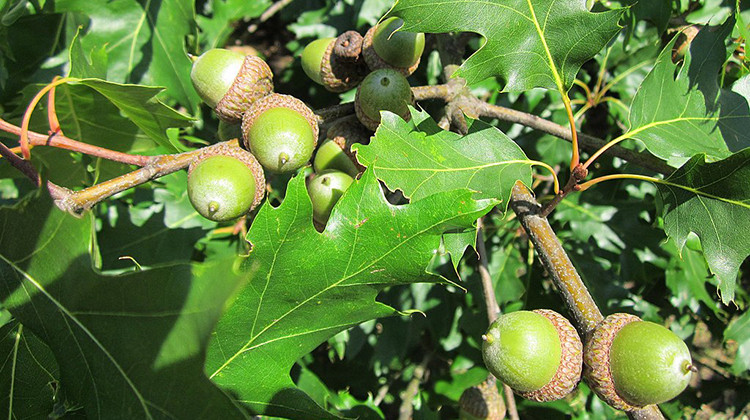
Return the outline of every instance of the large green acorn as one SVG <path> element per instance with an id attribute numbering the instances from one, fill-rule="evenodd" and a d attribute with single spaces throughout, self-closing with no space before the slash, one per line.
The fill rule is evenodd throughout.
<path id="1" fill-rule="evenodd" d="M 236 143 L 228 143 L 205 149 L 190 165 L 188 171 L 187 191 L 189 200 L 198 213 L 209 220 L 218 221 L 227 221 L 235 219 L 247 213 L 256 207 L 262 200 L 265 194 L 265 180 L 262 168 L 252 154 L 238 147 Z"/>
<path id="2" fill-rule="evenodd" d="M 336 38 L 324 38 L 316 40 L 306 46 L 301 56 L 302 69 L 315 82 L 322 85 L 328 90 L 334 92 L 343 92 L 356 87 L 366 75 L 367 69 L 363 59 L 361 58 L 362 36 L 355 31 L 348 31 Z"/>
<path id="3" fill-rule="evenodd" d="M 493 322 L 483 337 L 484 341 L 482 348 L 483 359 L 490 372 L 524 398 L 541 402 L 559 399 L 573 391 L 580 380 L 582 367 L 582 343 L 575 329 L 568 320 L 552 310 L 535 310 L 514 312 L 503 315 Z"/>
<path id="4" fill-rule="evenodd" d="M 250 55 L 244 56 L 236 52 L 224 49 L 211 49 L 196 58 L 193 63 L 191 73 L 191 81 L 198 94 L 207 105 L 214 109 L 219 118 L 230 123 L 240 123 L 243 114 L 253 102 L 273 91 L 273 75 L 269 66 L 259 57 Z"/>
<path id="5" fill-rule="evenodd" d="M 391 68 L 398 71 L 407 76 L 413 73 L 419 65 L 421 55 L 424 50 L 425 39 L 424 34 L 397 30 L 402 27 L 404 22 L 400 18 L 390 17 L 369 29 L 364 38 L 362 50 L 364 58 L 368 66 L 373 70 L 384 68 Z"/>
<path id="6" fill-rule="evenodd" d="M 308 184 L 308 193 L 311 199 L 313 207 L 313 217 L 315 221 L 323 225 L 328 221 L 333 208 L 340 198 L 353 182 L 353 178 L 343 172 L 332 170 L 328 170 L 316 175 Z"/>
<path id="7" fill-rule="evenodd" d="M 689 351 L 685 343 L 670 330 L 658 324 L 642 320 L 633 314 L 618 313 L 609 316 L 598 325 L 587 342 L 584 355 L 585 377 L 597 395 L 614 408 L 626 411 L 633 411 L 648 405 L 661 403 L 676 397 L 687 387 L 694 369 Z"/>
<path id="8" fill-rule="evenodd" d="M 486 380 L 477 386 L 471 387 L 465 390 L 460 397 L 459 402 L 460 411 L 459 414 L 459 420 L 500 420 L 504 419 L 507 411 L 504 401 L 500 395 L 497 388 L 496 382 L 494 378 Z"/>
<path id="9" fill-rule="evenodd" d="M 379 69 L 368 74 L 359 86 L 355 98 L 355 110 L 357 117 L 363 125 L 371 130 L 376 130 L 380 122 L 380 112 L 385 110 L 395 113 L 405 120 L 409 120 L 411 115 L 408 106 L 414 103 L 414 97 L 407 80 L 402 74 L 392 69 Z"/>
<path id="10" fill-rule="evenodd" d="M 281 173 L 295 171 L 308 163 L 316 146 L 319 132 L 316 115 L 303 102 L 293 96 L 274 93 L 266 96 L 255 102 L 243 116 L 242 127 L 243 137 L 245 145 L 255 156 L 264 168 L 274 172 Z"/>

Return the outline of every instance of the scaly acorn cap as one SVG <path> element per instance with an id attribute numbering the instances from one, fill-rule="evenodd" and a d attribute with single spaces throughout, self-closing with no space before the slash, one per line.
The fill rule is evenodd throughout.
<path id="1" fill-rule="evenodd" d="M 499 393 L 494 379 L 486 380 L 480 384 L 464 390 L 459 400 L 460 411 L 459 420 L 501 420 L 505 418 L 507 409 L 503 399 Z"/>
<path id="2" fill-rule="evenodd" d="M 324 87 L 331 92 L 345 92 L 357 86 L 367 74 L 367 66 L 364 60 L 361 56 L 362 44 L 362 37 L 357 31 L 347 31 L 329 43 L 321 61 L 320 72 L 320 76 Z"/>
<path id="3" fill-rule="evenodd" d="M 517 392 L 520 396 L 533 401 L 544 402 L 558 400 L 572 392 L 580 381 L 581 377 L 583 361 L 583 344 L 577 331 L 567 319 L 555 311 L 543 309 L 531 311 L 546 317 L 557 330 L 562 350 L 560 363 L 555 374 L 551 380 L 540 389 L 528 392 Z"/>
<path id="4" fill-rule="evenodd" d="M 306 119 L 312 129 L 314 144 L 316 146 L 319 135 L 319 128 L 317 118 L 313 111 L 300 100 L 294 96 L 276 93 L 272 93 L 263 97 L 252 104 L 242 117 L 242 131 L 245 137 L 243 140 L 245 147 L 250 148 L 246 134 L 257 118 L 266 111 L 272 108 L 281 107 L 288 108 L 297 112 Z"/>
<path id="5" fill-rule="evenodd" d="M 377 53 L 373 45 L 373 39 L 377 26 L 376 24 L 366 32 L 363 42 L 362 49 L 362 54 L 367 65 L 372 71 L 383 68 L 391 68 L 401 73 L 406 77 L 414 73 L 419 66 L 421 58 L 418 58 L 416 62 L 409 67 L 398 67 L 390 64 L 381 58 Z"/>
<path id="6" fill-rule="evenodd" d="M 625 313 L 617 313 L 608 316 L 597 326 L 586 343 L 586 349 L 584 353 L 584 363 L 585 369 L 584 376 L 592 389 L 601 399 L 614 408 L 625 411 L 632 411 L 641 408 L 632 405 L 621 398 L 616 391 L 610 368 L 610 351 L 614 340 L 619 331 L 625 326 L 633 322 L 641 321 L 640 317 Z"/>
<path id="7" fill-rule="evenodd" d="M 229 89 L 215 107 L 215 111 L 219 118 L 229 123 L 239 123 L 242 119 L 243 113 L 257 100 L 273 92 L 273 74 L 267 63 L 262 59 L 256 56 L 249 55 L 244 58 L 243 64 Z"/>
<path id="8" fill-rule="evenodd" d="M 223 143 L 210 147 L 206 147 L 190 164 L 188 168 L 188 175 L 190 175 L 195 167 L 203 160 L 209 157 L 219 155 L 229 156 L 235 158 L 245 164 L 251 171 L 255 179 L 255 196 L 250 211 L 257 207 L 262 201 L 266 192 L 266 186 L 264 172 L 262 167 L 252 153 L 240 147 L 236 141 Z"/>

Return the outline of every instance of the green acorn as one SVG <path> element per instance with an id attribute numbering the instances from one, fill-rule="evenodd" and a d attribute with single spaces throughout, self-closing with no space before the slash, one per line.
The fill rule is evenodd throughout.
<path id="1" fill-rule="evenodd" d="M 545 402 L 562 398 L 574 390 L 580 380 L 582 367 L 582 343 L 575 329 L 568 320 L 552 310 L 537 310 L 512 312 L 501 316 L 488 328 L 482 348 L 483 358 L 487 367 L 492 374 L 523 397 L 535 401 Z"/>
<path id="2" fill-rule="evenodd" d="M 405 120 L 409 120 L 411 116 L 408 106 L 414 104 L 414 97 L 407 80 L 402 74 L 392 69 L 380 69 L 372 72 L 366 77 L 359 86 L 355 98 L 355 111 L 357 117 L 363 125 L 373 131 L 377 129 L 381 117 L 380 112 L 385 110 L 395 113 Z"/>
<path id="3" fill-rule="evenodd" d="M 364 58 L 370 69 L 375 70 L 385 68 L 391 68 L 407 76 L 411 75 L 419 65 L 420 58 L 424 50 L 425 38 L 423 33 L 417 33 L 397 30 L 403 26 L 403 20 L 395 17 L 390 17 L 369 29 L 364 38 L 362 50 Z"/>
<path id="4" fill-rule="evenodd" d="M 311 199 L 313 207 L 313 216 L 314 220 L 324 226 L 329 218 L 333 208 L 340 198 L 353 182 L 353 178 L 343 172 L 332 170 L 327 170 L 316 175 L 308 184 L 308 193 Z"/>
<path id="5" fill-rule="evenodd" d="M 207 148 L 189 165 L 188 172 L 187 191 L 189 200 L 198 213 L 209 220 L 218 221 L 229 221 L 242 216 L 255 208 L 262 200 L 265 194 L 265 179 L 261 166 L 251 153 L 238 147 L 236 143 L 229 143 Z"/>
<path id="6" fill-rule="evenodd" d="M 584 357 L 586 379 L 597 395 L 614 408 L 626 411 L 632 411 L 653 404 L 658 404 L 672 399 L 681 393 L 687 386 L 694 370 L 690 353 L 685 343 L 670 330 L 658 324 L 644 321 L 632 314 L 618 313 L 609 316 L 598 325 L 587 342 Z"/>
<path id="7" fill-rule="evenodd" d="M 356 159 L 356 153 L 352 151 L 351 146 L 356 143 L 366 143 L 369 139 L 369 135 L 358 121 L 347 119 L 343 119 L 329 126 L 327 133 L 327 138 L 317 149 L 313 162 L 313 168 L 316 174 L 328 169 L 333 169 L 342 171 L 355 178 L 365 168 L 360 165 Z"/>
<path id="8" fill-rule="evenodd" d="M 367 68 L 361 56 L 362 36 L 355 31 L 348 31 L 336 38 L 325 38 L 314 41 L 306 46 L 301 57 L 302 67 L 305 73 L 315 82 L 322 85 L 328 90 L 334 92 L 344 92 L 357 86 L 365 76 L 367 72 Z"/>
<path id="9" fill-rule="evenodd" d="M 316 146 L 319 132 L 316 115 L 303 102 L 293 96 L 274 93 L 266 96 L 255 102 L 243 116 L 242 128 L 244 144 L 255 156 L 264 168 L 279 173 L 295 171 L 308 163 Z"/>
<path id="10" fill-rule="evenodd" d="M 240 54 L 226 49 L 210 49 L 195 59 L 192 66 L 191 75 L 191 81 L 198 94 L 207 105 L 214 109 L 219 118 L 230 123 L 240 123 L 243 114 L 253 102 L 273 91 L 273 75 L 269 66 L 260 57 L 249 55 L 244 57 Z"/>

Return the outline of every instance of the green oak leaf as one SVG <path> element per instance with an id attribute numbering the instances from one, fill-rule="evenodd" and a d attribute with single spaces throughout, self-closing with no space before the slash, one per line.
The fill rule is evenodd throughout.
<path id="1" fill-rule="evenodd" d="M 4 361 L 0 366 L 0 407 L 7 407 L 7 411 L 1 413 L 9 418 L 49 418 L 60 398 L 58 390 L 60 372 L 54 356 L 48 347 L 36 336 L 21 324 L 14 320 L 0 328 L 0 359 Z"/>
<path id="2" fill-rule="evenodd" d="M 400 189 L 407 198 L 419 199 L 438 192 L 464 188 L 475 191 L 478 198 L 499 198 L 507 205 L 513 185 L 518 179 L 530 186 L 532 163 L 518 145 L 498 129 L 478 120 L 472 122 L 468 134 L 464 136 L 440 129 L 427 113 L 414 111 L 412 121 L 406 122 L 393 113 L 384 112 L 380 126 L 369 145 L 354 145 L 358 160 L 365 166 L 373 168 L 377 177 L 393 190 Z"/>
<path id="3" fill-rule="evenodd" d="M 55 11 L 77 17 L 86 16 L 84 34 L 79 38 L 85 51 L 93 51 L 105 48 L 108 58 L 108 63 L 106 79 L 112 82 L 164 86 L 168 95 L 193 112 L 197 110 L 200 100 L 190 81 L 191 64 L 185 46 L 185 38 L 195 32 L 195 6 L 192 0 L 154 0 L 146 2 L 133 0 L 107 1 L 73 0 L 55 1 Z"/>
<path id="4" fill-rule="evenodd" d="M 705 28 L 697 35 L 685 57 L 685 63 L 677 70 L 677 64 L 672 62 L 672 48 L 676 38 L 662 50 L 653 69 L 643 82 L 631 105 L 629 119 L 631 128 L 621 137 L 637 139 L 644 143 L 650 152 L 676 166 L 682 165 L 695 154 L 705 153 L 710 160 L 721 159 L 750 145 L 750 132 L 745 128 L 750 126 L 749 96 L 743 96 L 742 81 L 731 91 L 720 92 L 717 77 L 726 57 L 725 39 L 732 31 L 732 24 L 728 23 L 720 28 Z"/>
<path id="5" fill-rule="evenodd" d="M 276 209 L 266 202 L 257 215 L 247 235 L 254 248 L 244 265 L 248 278 L 246 287 L 236 296 L 217 326 L 209 346 L 206 369 L 209 377 L 257 413 L 300 419 L 334 418 L 296 387 L 289 376 L 290 370 L 298 359 L 337 333 L 367 320 L 399 314 L 397 310 L 375 300 L 379 291 L 388 286 L 441 280 L 424 270 L 439 248 L 442 232 L 452 228 L 466 228 L 497 204 L 494 200 L 473 200 L 469 190 L 443 192 L 402 206 L 394 206 L 387 202 L 372 170 L 368 170 L 345 193 L 335 207 L 324 231 L 320 233 L 313 228 L 312 208 L 302 175 L 290 180 L 284 202 Z"/>
<path id="6" fill-rule="evenodd" d="M 497 75 L 505 82 L 504 91 L 524 91 L 537 87 L 552 89 L 565 93 L 572 85 L 581 66 L 596 55 L 614 36 L 620 29 L 618 22 L 622 14 L 622 10 L 591 13 L 586 7 L 585 0 L 468 0 L 443 1 L 422 0 L 398 0 L 390 13 L 405 19 L 403 30 L 439 33 L 462 31 L 476 32 L 486 37 L 486 43 L 462 65 L 456 74 L 467 79 L 470 84 Z"/>
<path id="7" fill-rule="evenodd" d="M 657 183 L 663 206 L 664 227 L 667 235 L 674 239 L 679 252 L 683 249 L 690 233 L 694 232 L 699 238 L 710 270 L 717 276 L 722 299 L 726 304 L 734 299 L 738 271 L 741 264 L 750 253 L 750 226 L 750 153 L 750 147 L 725 159 L 714 163 L 706 162 L 706 155 L 697 155 L 663 181 Z"/>
<path id="8" fill-rule="evenodd" d="M 125 152 L 154 152 L 155 143 L 168 152 L 179 152 L 167 137 L 167 129 L 174 127 L 188 127 L 192 125 L 192 119 L 161 102 L 155 96 L 164 89 L 156 87 L 115 83 L 99 79 L 86 78 L 80 79 L 73 78 L 67 83 L 56 87 L 56 109 L 63 132 L 68 136 L 77 140 Z"/>
<path id="9" fill-rule="evenodd" d="M 271 1 L 267 0 L 255 0 L 251 1 L 243 0 L 208 0 L 204 6 L 205 10 L 210 16 L 200 15 L 196 16 L 196 22 L 200 30 L 200 44 L 207 50 L 213 48 L 220 48 L 224 46 L 228 38 L 235 29 L 234 23 L 242 19 L 250 20 L 258 17 L 271 5 Z"/>
<path id="10" fill-rule="evenodd" d="M 750 311 L 746 311 L 740 316 L 731 322 L 724 332 L 724 341 L 732 340 L 737 342 L 738 347 L 734 362 L 731 367 L 732 373 L 738 376 L 745 375 L 750 369 Z"/>
<path id="11" fill-rule="evenodd" d="M 53 353 L 60 369 L 60 385 L 69 397 L 81 404 L 89 418 L 131 419 L 136 418 L 246 418 L 245 413 L 226 395 L 208 380 L 203 371 L 206 345 L 210 334 L 228 299 L 242 282 L 241 277 L 234 272 L 234 259 L 202 264 L 171 265 L 121 276 L 103 276 L 93 271 L 91 264 L 93 217 L 75 218 L 55 208 L 47 196 L 0 210 L 0 224 L 4 225 L 0 243 L 0 302 L 22 325 L 45 343 Z"/>

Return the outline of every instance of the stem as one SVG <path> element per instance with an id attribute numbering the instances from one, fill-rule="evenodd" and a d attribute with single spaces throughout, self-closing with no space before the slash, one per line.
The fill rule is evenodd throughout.
<path id="1" fill-rule="evenodd" d="M 429 352 L 423 359 L 421 363 L 414 369 L 413 377 L 410 381 L 402 395 L 402 402 L 399 408 L 399 420 L 411 420 L 413 416 L 413 407 L 414 401 L 419 391 L 419 387 L 425 376 L 427 371 L 427 367 L 432 357 Z"/>
<path id="2" fill-rule="evenodd" d="M 24 114 L 21 127 L 20 140 L 20 145 L 24 159 L 29 160 L 30 158 L 30 150 L 28 140 L 28 130 L 31 117 L 33 110 L 44 95 L 49 91 L 53 89 L 58 85 L 63 84 L 76 79 L 68 78 L 61 78 L 54 81 L 43 88 L 36 94 L 29 104 Z"/>
<path id="3" fill-rule="evenodd" d="M 480 274 L 489 324 L 492 324 L 497 318 L 500 310 L 497 302 L 494 288 L 488 266 L 488 258 L 483 235 L 484 227 L 483 218 L 477 219 L 477 252 L 479 256 L 479 265 L 478 270 Z M 496 383 L 502 383 L 503 391 L 505 395 L 506 406 L 509 416 L 514 420 L 519 418 L 515 401 L 515 397 L 513 391 L 508 385 L 496 380 Z M 492 374 L 488 374 L 491 378 L 496 379 Z"/>
<path id="4" fill-rule="evenodd" d="M 583 165 L 584 168 L 588 168 L 599 156 L 618 143 L 628 138 L 630 133 L 626 133 L 614 139 L 607 143 L 594 153 Z"/>
<path id="5" fill-rule="evenodd" d="M 41 186 L 41 178 L 36 170 L 30 162 L 19 157 L 8 149 L 6 145 L 0 142 L 0 155 L 7 160 L 8 160 L 11 165 L 17 169 L 33 182 L 36 187 Z M 47 180 L 46 186 L 50 195 L 56 203 L 68 195 L 71 191 L 63 187 L 57 185 Z"/>
<path id="6" fill-rule="evenodd" d="M 254 23 L 248 26 L 247 32 L 253 33 L 257 30 L 260 23 L 263 23 L 269 19 L 282 9 L 292 2 L 292 0 L 279 0 L 264 11 L 258 19 L 258 23 Z"/>
<path id="7" fill-rule="evenodd" d="M 510 204 L 533 244 L 540 260 L 545 268 L 549 272 L 556 287 L 573 317 L 574 323 L 585 341 L 603 317 L 599 309 L 565 251 L 547 219 L 539 214 L 541 207 L 532 194 L 522 183 L 517 182 L 513 189 Z M 630 419 L 653 420 L 663 420 L 664 418 L 657 406 L 651 405 L 639 410 L 627 413 Z"/>
<path id="8" fill-rule="evenodd" d="M 565 107 L 569 122 L 570 126 L 571 140 L 572 146 L 572 156 L 570 166 L 571 172 L 580 162 L 579 148 L 578 141 L 578 137 L 576 128 L 575 119 L 570 101 L 570 99 L 567 94 L 561 91 L 563 102 Z"/>
<path id="9" fill-rule="evenodd" d="M 68 138 L 60 133 L 49 135 L 45 135 L 31 131 L 27 132 L 29 144 L 35 146 L 48 146 L 61 148 L 123 163 L 139 166 L 144 166 L 157 157 L 154 156 L 133 155 L 115 151 L 81 142 Z M 20 136 L 23 129 L 10 123 L 0 118 L 0 130 Z"/>
<path id="10" fill-rule="evenodd" d="M 579 190 L 583 191 L 601 182 L 616 179 L 630 179 L 646 181 L 655 183 L 659 183 L 681 187 L 681 186 L 675 184 L 669 183 L 657 178 L 646 176 L 631 174 L 613 174 L 592 179 L 582 184 L 578 185 Z"/>
<path id="11" fill-rule="evenodd" d="M 56 87 L 53 86 L 50 90 L 48 96 L 48 106 L 47 111 L 49 124 L 51 133 L 57 133 L 62 134 L 61 126 L 58 119 L 56 112 L 55 103 L 55 97 Z M 53 78 L 53 82 L 54 82 L 60 79 L 59 75 Z"/>

